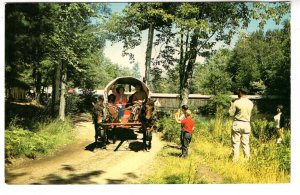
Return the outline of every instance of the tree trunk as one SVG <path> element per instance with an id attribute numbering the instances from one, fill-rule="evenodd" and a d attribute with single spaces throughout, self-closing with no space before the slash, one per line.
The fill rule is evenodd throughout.
<path id="1" fill-rule="evenodd" d="M 179 80 L 180 84 L 179 87 L 179 91 L 181 91 L 183 87 L 183 77 L 185 68 L 184 57 L 184 50 L 183 48 L 184 42 L 183 38 L 184 40 L 184 34 L 183 34 L 184 32 L 181 33 L 180 44 L 180 52 L 179 67 Z M 180 102 L 181 104 L 181 100 L 182 100 L 180 96 Z"/>
<path id="2" fill-rule="evenodd" d="M 65 120 L 65 112 L 66 102 L 65 98 L 66 92 L 66 87 L 67 75 L 66 71 L 63 71 L 62 75 L 61 84 L 60 102 L 59 107 L 59 119 L 63 121 Z"/>
<path id="3" fill-rule="evenodd" d="M 154 27 L 152 23 L 151 22 L 149 26 L 148 37 L 147 48 L 146 52 L 145 67 L 145 78 L 144 80 L 147 85 L 149 85 L 149 79 L 150 71 L 151 59 L 153 43 L 154 29 Z"/>
<path id="4" fill-rule="evenodd" d="M 36 97 L 35 95 L 36 101 L 39 105 L 41 101 L 42 103 L 41 98 L 41 73 L 39 71 L 35 70 L 34 73 L 35 71 L 35 85 Z"/>
<path id="5" fill-rule="evenodd" d="M 180 92 L 180 98 L 181 96 L 180 103 L 181 105 L 188 104 L 188 97 L 190 92 L 190 88 L 192 80 L 194 69 L 194 67 L 197 55 L 198 37 L 198 31 L 195 31 L 191 38 L 190 49 L 186 54 L 188 58 L 188 62 L 186 68 L 183 73 L 183 78 L 179 78 L 182 79 L 182 84 Z"/>
<path id="6" fill-rule="evenodd" d="M 59 109 L 60 99 L 61 75 L 62 64 L 58 64 L 55 69 L 55 73 L 53 78 L 52 87 L 52 115 L 53 117 L 57 117 Z"/>

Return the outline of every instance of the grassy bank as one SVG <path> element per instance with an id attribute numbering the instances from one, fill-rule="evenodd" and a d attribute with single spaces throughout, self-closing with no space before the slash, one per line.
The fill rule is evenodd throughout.
<path id="1" fill-rule="evenodd" d="M 6 104 L 6 118 L 6 122 L 5 135 L 5 156 L 6 160 L 11 162 L 14 159 L 19 159 L 25 157 L 34 159 L 48 155 L 50 155 L 57 149 L 64 145 L 69 143 L 73 140 L 74 136 L 72 121 L 68 118 L 64 121 L 56 120 L 48 118 L 43 109 L 43 108 L 30 105 L 26 105 Z"/>
<path id="2" fill-rule="evenodd" d="M 41 123 L 37 125 L 37 130 L 33 132 L 27 129 L 12 125 L 7 129 L 5 131 L 5 154 L 6 158 L 14 158 L 26 156 L 30 158 L 35 158 L 40 157 L 51 154 L 54 150 L 66 144 L 70 143 L 74 136 L 73 128 L 69 119 L 68 118 L 65 122 L 57 120 L 46 122 Z"/>
<path id="3" fill-rule="evenodd" d="M 141 183 L 166 184 L 191 184 L 214 183 L 290 183 L 290 131 L 286 130 L 283 142 L 279 145 L 275 144 L 275 134 L 272 123 L 263 118 L 254 118 L 252 124 L 252 133 L 250 143 L 252 158 L 248 161 L 243 161 L 242 148 L 240 151 L 240 162 L 233 164 L 229 158 L 231 151 L 231 142 L 230 138 L 231 128 L 231 120 L 218 114 L 217 117 L 210 120 L 196 119 L 196 130 L 193 136 L 189 151 L 190 155 L 187 159 L 182 159 L 178 157 L 182 151 L 177 147 L 179 144 L 179 133 L 180 126 L 174 124 L 172 117 L 168 119 L 163 119 L 160 122 L 163 126 L 164 139 L 169 143 L 157 157 L 157 163 L 152 167 L 153 171 L 151 171 L 152 175 L 147 175 Z"/>

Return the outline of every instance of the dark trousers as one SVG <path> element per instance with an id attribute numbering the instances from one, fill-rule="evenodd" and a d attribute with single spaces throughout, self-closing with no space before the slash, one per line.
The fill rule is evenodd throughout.
<path id="1" fill-rule="evenodd" d="M 192 138 L 192 135 L 189 133 L 185 131 L 183 133 L 183 137 L 182 152 L 182 157 L 184 157 L 184 158 L 188 156 L 188 148 Z"/>
<path id="2" fill-rule="evenodd" d="M 182 147 L 184 143 L 183 144 L 184 136 L 184 131 L 185 130 L 181 129 L 180 139 L 180 143 Z"/>

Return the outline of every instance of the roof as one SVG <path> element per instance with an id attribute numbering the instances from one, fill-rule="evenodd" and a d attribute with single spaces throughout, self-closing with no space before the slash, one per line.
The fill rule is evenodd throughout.
<path id="1" fill-rule="evenodd" d="M 180 94 L 170 93 L 151 93 L 151 98 L 179 98 L 180 96 Z M 189 94 L 189 99 L 207 99 L 211 98 L 211 95 L 194 94 Z"/>
<path id="2" fill-rule="evenodd" d="M 151 93 L 151 98 L 180 98 L 180 94 L 170 93 Z M 279 96 L 270 95 L 266 96 L 260 95 L 247 95 L 248 98 L 253 100 L 260 99 L 277 99 L 278 97 Z M 212 95 L 194 94 L 189 94 L 189 99 L 209 99 L 214 96 Z M 236 95 L 230 95 L 231 98 L 236 99 L 239 97 Z"/>

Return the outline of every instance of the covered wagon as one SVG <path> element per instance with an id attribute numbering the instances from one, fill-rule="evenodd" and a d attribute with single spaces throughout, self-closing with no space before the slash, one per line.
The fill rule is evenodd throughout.
<path id="1" fill-rule="evenodd" d="M 153 126 L 156 120 L 156 114 L 154 104 L 150 97 L 150 91 L 146 84 L 140 80 L 133 77 L 118 77 L 107 84 L 103 92 L 103 97 L 100 108 L 98 108 L 98 112 L 103 116 L 96 121 L 97 125 L 95 136 L 95 142 L 101 141 L 105 147 L 108 139 L 107 135 L 109 131 L 112 136 L 113 144 L 116 142 L 118 133 L 132 130 L 133 131 L 139 130 L 138 131 L 143 133 L 143 139 L 144 149 L 148 151 L 151 147 L 152 133 Z M 116 151 L 127 138 L 121 138 L 121 141 L 114 151 Z"/>

